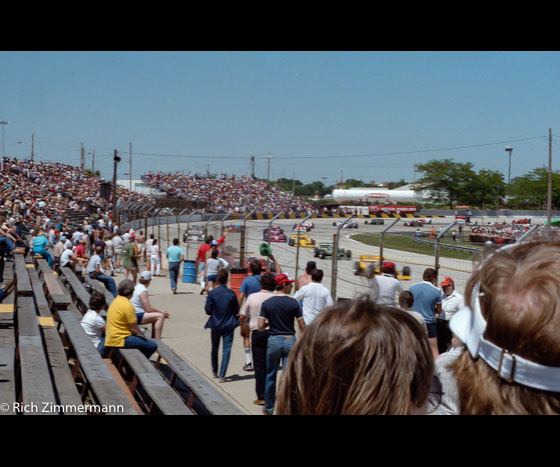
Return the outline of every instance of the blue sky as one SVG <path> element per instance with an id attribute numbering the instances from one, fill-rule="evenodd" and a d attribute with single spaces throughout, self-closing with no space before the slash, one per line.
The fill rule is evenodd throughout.
<path id="1" fill-rule="evenodd" d="M 504 145 L 513 146 L 511 178 L 548 164 L 548 129 L 560 136 L 559 52 L 422 52 L 390 51 L 253 52 L 249 51 L 150 52 L 0 51 L 0 119 L 11 122 L 5 128 L 5 155 L 28 157 L 31 149 L 31 133 L 35 133 L 35 158 L 79 165 L 81 142 L 87 153 L 95 151 L 95 167 L 107 178 L 112 178 L 112 156 L 114 148 L 125 153 L 119 168 L 119 179 L 129 172 L 129 143 L 133 143 L 133 177 L 150 170 L 205 172 L 250 175 L 250 156 L 256 156 L 256 176 L 266 178 L 267 154 L 271 153 L 271 179 L 294 176 L 305 183 L 320 179 L 329 185 L 342 177 L 377 181 L 414 180 L 414 164 L 437 158 L 450 158 L 462 162 L 473 162 L 476 169 L 502 170 L 507 180 L 508 158 Z M 559 170 L 557 154 L 560 137 L 553 137 L 553 170 Z M 86 156 L 86 168 L 91 167 L 91 155 Z"/>

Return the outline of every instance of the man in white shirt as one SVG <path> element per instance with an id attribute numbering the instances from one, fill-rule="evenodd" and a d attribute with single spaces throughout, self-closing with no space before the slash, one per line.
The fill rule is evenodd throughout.
<path id="1" fill-rule="evenodd" d="M 394 263 L 390 261 L 384 261 L 382 267 L 381 275 L 375 275 L 369 278 L 368 281 L 371 291 L 372 298 L 377 304 L 396 307 L 399 294 L 405 289 L 396 277 L 396 268 Z"/>
<path id="2" fill-rule="evenodd" d="M 440 285 L 443 291 L 442 300 L 441 311 L 437 317 L 436 321 L 438 337 L 438 349 L 440 353 L 447 351 L 451 344 L 452 335 L 449 326 L 449 321 L 454 313 L 464 308 L 464 297 L 455 290 L 453 278 L 445 276 Z"/>
<path id="3" fill-rule="evenodd" d="M 102 310 L 106 307 L 106 301 L 105 296 L 95 290 L 91 295 L 89 303 L 89 309 L 84 315 L 81 321 L 81 325 L 84 330 L 90 339 L 95 348 L 99 349 L 98 347 L 103 338 L 103 334 L 106 324 L 104 319 L 100 314 Z"/>
<path id="4" fill-rule="evenodd" d="M 334 304 L 332 297 L 329 290 L 321 284 L 324 274 L 322 270 L 318 269 L 314 269 L 311 273 L 311 282 L 297 291 L 293 298 L 297 300 L 302 300 L 303 305 L 302 308 L 304 321 L 306 326 L 310 324 L 317 315 L 322 312 L 325 308 Z"/>

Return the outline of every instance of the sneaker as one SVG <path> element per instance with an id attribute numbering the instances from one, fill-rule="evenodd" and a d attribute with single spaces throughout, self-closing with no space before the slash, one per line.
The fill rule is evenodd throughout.
<path id="1" fill-rule="evenodd" d="M 273 414 L 268 412 L 264 406 L 262 409 L 263 415 L 273 415 Z"/>
<path id="2" fill-rule="evenodd" d="M 252 363 L 248 363 L 244 365 L 243 368 L 244 371 L 254 371 L 254 369 Z"/>
<path id="3" fill-rule="evenodd" d="M 213 373 L 213 378 L 218 378 L 218 374 L 217 373 Z"/>
<path id="4" fill-rule="evenodd" d="M 257 405 L 261 405 L 261 406 L 265 404 L 265 400 L 261 399 L 256 399 L 258 400 L 253 401 L 253 404 Z"/>
<path id="5" fill-rule="evenodd" d="M 220 383 L 224 383 L 228 381 L 227 380 L 226 377 L 220 377 L 219 380 Z"/>
<path id="6" fill-rule="evenodd" d="M 173 294 L 177 294 L 177 289 L 173 289 Z"/>

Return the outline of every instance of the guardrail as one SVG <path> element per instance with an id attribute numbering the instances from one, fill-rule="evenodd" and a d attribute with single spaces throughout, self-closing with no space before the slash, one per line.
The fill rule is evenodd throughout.
<path id="1" fill-rule="evenodd" d="M 481 252 L 481 249 L 475 248 L 466 247 L 459 245 L 452 245 L 443 243 L 439 243 L 439 247 L 444 247 L 459 250 L 470 252 L 477 253 Z M 413 241 L 417 243 L 428 244 L 428 245 L 435 246 L 437 242 L 433 241 L 424 240 L 414 237 L 413 236 Z"/>

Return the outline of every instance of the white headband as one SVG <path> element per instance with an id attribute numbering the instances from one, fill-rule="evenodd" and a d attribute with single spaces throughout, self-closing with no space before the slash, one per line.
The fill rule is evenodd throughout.
<path id="1" fill-rule="evenodd" d="M 473 290 L 471 307 L 466 307 L 454 314 L 450 321 L 450 329 L 467 347 L 473 358 L 481 357 L 490 367 L 497 371 L 498 376 L 509 382 L 515 382 L 525 386 L 547 391 L 560 392 L 560 367 L 553 367 L 539 364 L 513 354 L 487 340 L 483 337 L 487 324 L 482 314 L 479 297 L 481 296 L 480 289 L 480 283 L 477 283 Z M 509 245 L 503 249 L 510 248 L 514 245 Z"/>

